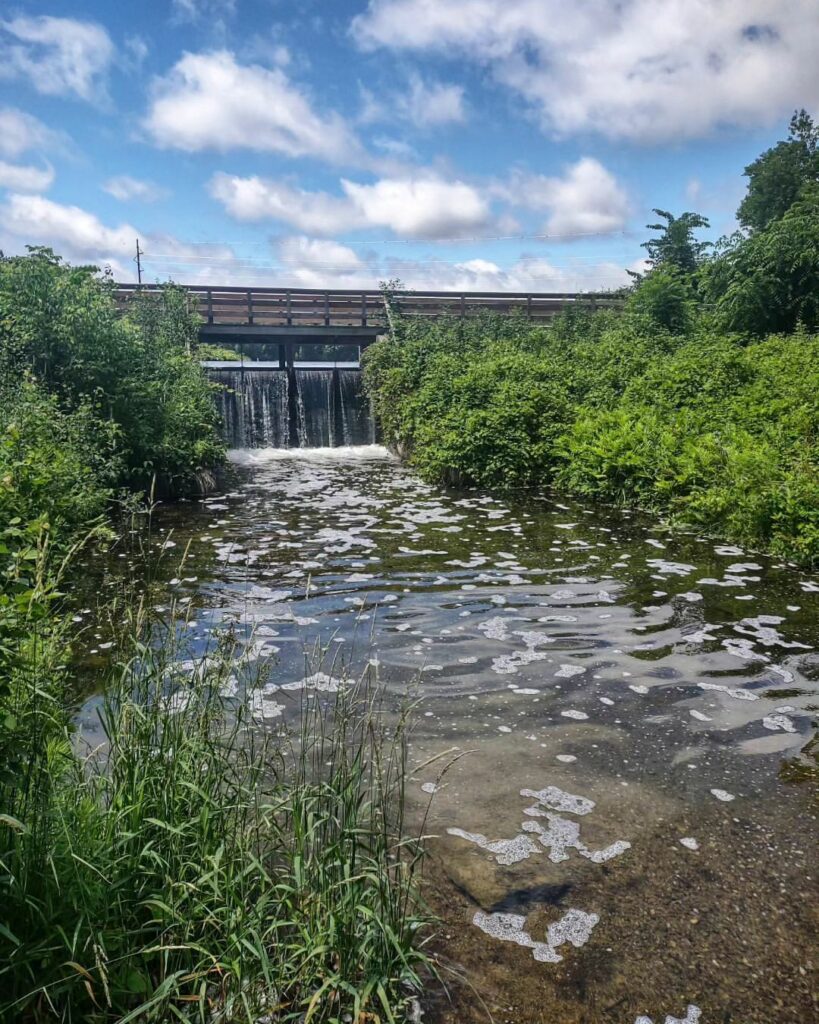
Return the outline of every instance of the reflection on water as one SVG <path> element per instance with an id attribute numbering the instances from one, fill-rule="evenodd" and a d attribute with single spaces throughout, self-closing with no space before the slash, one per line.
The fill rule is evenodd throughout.
<path id="1" fill-rule="evenodd" d="M 357 671 L 374 662 L 387 689 L 398 696 L 415 685 L 423 697 L 411 753 L 417 765 L 446 750 L 465 753 L 441 779 L 437 761 L 418 773 L 411 784 L 419 813 L 434 792 L 429 897 L 444 919 L 438 949 L 447 962 L 463 967 L 468 983 L 427 999 L 426 1024 L 487 1019 L 481 998 L 498 1021 L 724 1024 L 797 1024 L 816 1019 L 817 810 L 808 759 L 799 753 L 813 736 L 819 693 L 817 582 L 770 559 L 692 537 L 673 538 L 647 519 L 546 498 L 514 499 L 430 488 L 378 447 L 234 452 L 239 480 L 231 493 L 159 512 L 154 552 L 161 555 L 165 582 L 156 604 L 192 598 L 191 642 L 204 650 L 218 625 L 233 621 L 247 641 L 250 658 L 276 654 L 277 668 L 258 705 L 271 719 L 292 713 L 301 689 L 330 690 L 339 684 L 332 660 Z M 335 654 L 321 672 L 305 667 L 304 652 L 319 637 Z M 173 556 L 191 542 L 189 559 L 180 572 Z"/>

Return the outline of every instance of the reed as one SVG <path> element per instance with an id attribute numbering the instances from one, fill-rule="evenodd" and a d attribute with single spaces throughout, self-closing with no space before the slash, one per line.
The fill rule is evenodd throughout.
<path id="1" fill-rule="evenodd" d="M 32 735 L 24 760 L 36 778 L 25 797 L 9 782 L 0 793 L 13 812 L 0 818 L 0 1011 L 3 1020 L 129 1021 L 403 1021 L 411 999 L 433 967 L 422 946 L 428 920 L 416 891 L 423 841 L 408 835 L 404 815 L 408 714 L 383 715 L 375 680 L 343 678 L 337 693 L 302 691 L 273 729 L 256 718 L 266 670 L 241 658 L 234 636 L 226 631 L 205 658 L 187 660 L 176 631 L 167 628 L 159 641 L 155 627 L 139 616 L 131 627 L 130 655 L 109 681 L 100 711 L 103 742 L 95 751 L 82 748 L 65 715 Z M 28 665 L 28 699 L 36 702 L 53 660 Z M 307 659 L 308 673 L 318 671 L 322 651 Z"/>

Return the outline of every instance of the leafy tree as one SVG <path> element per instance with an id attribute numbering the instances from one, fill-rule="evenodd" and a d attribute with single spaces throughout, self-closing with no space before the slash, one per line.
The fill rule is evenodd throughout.
<path id="1" fill-rule="evenodd" d="M 752 232 L 762 231 L 774 221 L 782 217 L 799 197 L 806 185 L 819 181 L 819 127 L 803 109 L 794 113 L 789 124 L 789 138 L 779 142 L 746 167 L 744 173 L 749 179 L 748 190 L 737 211 L 737 218 L 742 226 Z"/>
<path id="2" fill-rule="evenodd" d="M 627 307 L 631 311 L 647 315 L 655 322 L 674 334 L 684 334 L 694 323 L 696 306 L 694 292 L 690 278 L 674 268 L 662 266 L 643 277 L 628 300 Z"/>
<path id="3" fill-rule="evenodd" d="M 99 436 L 108 438 L 107 424 L 115 424 L 121 484 L 148 487 L 155 474 L 172 489 L 195 486 L 198 474 L 221 461 L 223 448 L 218 436 L 218 418 L 212 398 L 212 388 L 192 355 L 198 323 L 187 307 L 187 296 L 171 285 L 157 296 L 138 296 L 123 317 L 114 300 L 112 282 L 100 279 L 95 267 L 73 267 L 62 262 L 50 249 L 35 247 L 25 256 L 0 258 L 0 402 L 12 400 L 26 374 L 67 413 L 87 408 L 100 424 Z"/>
<path id="4" fill-rule="evenodd" d="M 718 322 L 726 329 L 756 335 L 778 332 L 792 332 L 800 324 L 809 329 L 819 327 L 819 184 L 804 188 L 801 196 L 781 218 L 772 222 L 766 229 L 747 236 L 737 235 L 727 243 L 724 252 L 703 269 L 704 294 L 714 305 Z"/>
<path id="5" fill-rule="evenodd" d="M 694 275 L 712 243 L 697 240 L 694 233 L 697 229 L 710 227 L 709 221 L 702 215 L 691 212 L 685 212 L 676 217 L 670 212 L 655 208 L 651 211 L 655 213 L 666 223 L 647 224 L 648 229 L 660 232 L 660 236 L 641 243 L 649 255 L 648 263 L 652 270 L 660 268 L 677 270 L 685 274 Z"/>

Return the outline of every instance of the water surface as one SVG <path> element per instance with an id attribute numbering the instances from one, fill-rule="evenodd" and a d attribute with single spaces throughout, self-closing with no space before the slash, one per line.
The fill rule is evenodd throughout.
<path id="1" fill-rule="evenodd" d="M 696 537 L 673 537 L 650 519 L 545 496 L 518 499 L 430 488 L 378 446 L 235 451 L 236 481 L 229 493 L 158 511 L 151 551 L 164 582 L 154 595 L 160 610 L 192 601 L 191 643 L 205 650 L 214 629 L 233 621 L 256 657 L 275 656 L 276 666 L 260 712 L 272 722 L 296 708 L 300 689 L 333 684 L 310 676 L 304 653 L 318 637 L 355 674 L 371 663 L 396 703 L 409 690 L 422 696 L 410 755 L 416 766 L 445 751 L 463 754 L 441 780 L 438 762 L 412 775 L 413 812 L 420 814 L 433 790 L 428 897 L 443 921 L 436 949 L 452 970 L 449 998 L 430 991 L 425 1000 L 425 1024 L 493 1019 L 514 1024 L 673 1021 L 706 1024 L 805 1024 L 817 1017 L 817 805 L 811 758 L 803 753 L 814 734 L 819 695 L 819 582 L 769 558 Z M 188 560 L 180 571 L 177 557 L 189 545 Z"/>

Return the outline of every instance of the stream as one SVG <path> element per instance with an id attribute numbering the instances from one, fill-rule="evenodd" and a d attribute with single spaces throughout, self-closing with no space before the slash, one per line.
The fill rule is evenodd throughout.
<path id="1" fill-rule="evenodd" d="M 158 610 L 190 605 L 189 640 L 194 650 L 206 651 L 212 631 L 232 622 L 256 658 L 273 656 L 276 668 L 258 709 L 271 724 L 297 707 L 300 690 L 331 687 L 341 665 L 352 675 L 373 664 L 389 695 L 419 695 L 409 759 L 416 766 L 445 751 L 463 754 L 440 779 L 438 761 L 410 777 L 410 812 L 420 819 L 430 800 L 425 896 L 442 920 L 436 941 L 447 988 L 423 998 L 424 1024 L 463 1024 L 491 1019 L 512 1024 L 804 1024 L 817 1018 L 817 764 L 808 751 L 819 706 L 819 582 L 779 561 L 694 536 L 671 534 L 646 516 L 593 507 L 550 495 L 510 497 L 430 487 L 379 445 L 332 448 L 247 448 L 231 451 L 235 477 L 226 493 L 157 510 L 149 552 Z M 331 651 L 319 675 L 304 657 L 319 638 Z M 98 697 L 91 697 L 80 715 L 92 741 Z"/>

